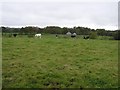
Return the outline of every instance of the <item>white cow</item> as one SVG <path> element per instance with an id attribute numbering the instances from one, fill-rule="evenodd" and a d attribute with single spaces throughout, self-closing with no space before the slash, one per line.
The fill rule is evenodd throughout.
<path id="1" fill-rule="evenodd" d="M 41 39 L 41 34 L 35 34 L 35 37 L 40 37 Z"/>

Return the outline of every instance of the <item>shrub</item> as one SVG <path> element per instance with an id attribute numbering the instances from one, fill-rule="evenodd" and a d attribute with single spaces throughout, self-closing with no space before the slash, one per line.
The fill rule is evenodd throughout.
<path id="1" fill-rule="evenodd" d="M 96 39 L 97 37 L 97 33 L 95 32 L 91 32 L 90 35 L 90 39 Z"/>

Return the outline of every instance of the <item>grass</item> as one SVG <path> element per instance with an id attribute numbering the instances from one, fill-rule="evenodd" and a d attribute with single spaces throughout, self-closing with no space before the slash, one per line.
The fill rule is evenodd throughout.
<path id="1" fill-rule="evenodd" d="M 3 71 L 2 76 L 2 84 L 3 88 L 114 88 L 118 87 L 118 41 L 110 40 L 87 40 L 76 38 L 78 39 L 68 38 L 54 38 L 54 36 L 50 35 L 43 35 L 42 39 L 38 38 L 34 38 L 22 37 L 13 38 L 3 37 L 2 48 L 2 59 L 3 57 L 2 64 Z"/>

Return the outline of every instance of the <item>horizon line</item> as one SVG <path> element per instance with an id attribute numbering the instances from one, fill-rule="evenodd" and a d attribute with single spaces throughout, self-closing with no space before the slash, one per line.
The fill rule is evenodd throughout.
<path id="1" fill-rule="evenodd" d="M 0 27 L 5 27 L 16 28 L 29 27 L 34 27 L 43 28 L 52 26 L 64 28 L 64 27 L 68 28 L 81 27 L 93 29 L 97 30 L 95 29 L 103 29 L 110 31 L 120 30 L 118 28 L 116 29 L 110 29 L 102 28 L 98 27 L 98 28 L 97 27 L 93 28 L 86 26 L 82 26 L 78 25 L 74 26 L 66 26 L 54 25 L 48 25 L 44 26 L 34 25 L 30 25 L 18 26 L 10 26 L 4 25 L 0 25 Z"/>

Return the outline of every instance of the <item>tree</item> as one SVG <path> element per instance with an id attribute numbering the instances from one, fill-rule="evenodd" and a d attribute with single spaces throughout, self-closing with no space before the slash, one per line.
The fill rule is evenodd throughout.
<path id="1" fill-rule="evenodd" d="M 115 34 L 113 36 L 115 40 L 120 40 L 120 30 L 117 30 Z"/>
<path id="2" fill-rule="evenodd" d="M 2 29 L 2 33 L 11 33 L 11 29 L 8 27 L 1 26 L 3 27 L 1 27 Z"/>
<path id="3" fill-rule="evenodd" d="M 107 35 L 106 34 L 106 33 L 105 29 L 96 29 L 98 35 L 103 36 Z"/>
<path id="4" fill-rule="evenodd" d="M 37 28 L 39 27 L 35 27 L 30 26 L 23 28 L 23 26 L 20 30 L 20 34 L 33 34 L 37 33 L 39 29 Z"/>
<path id="5" fill-rule="evenodd" d="M 62 34 L 66 34 L 68 32 L 68 28 L 67 27 L 63 27 L 62 30 Z"/>
<path id="6" fill-rule="evenodd" d="M 48 27 L 44 28 L 44 32 L 46 33 L 55 34 L 62 34 L 62 28 L 61 28 L 57 26 L 46 26 Z"/>

